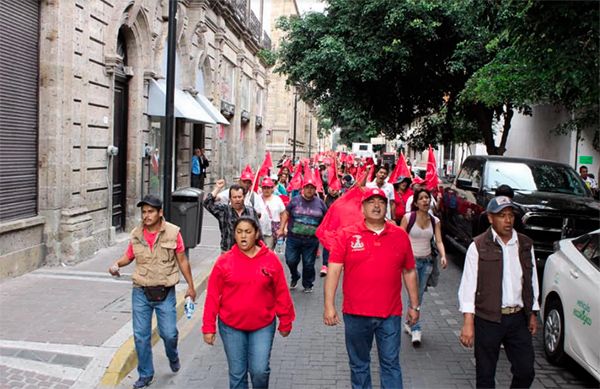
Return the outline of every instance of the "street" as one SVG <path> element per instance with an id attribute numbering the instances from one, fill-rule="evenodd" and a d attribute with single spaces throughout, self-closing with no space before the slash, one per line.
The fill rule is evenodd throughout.
<path id="1" fill-rule="evenodd" d="M 458 311 L 457 290 L 462 272 L 454 257 L 446 270 L 442 271 L 438 287 L 431 289 L 425 294 L 422 313 L 423 341 L 420 348 L 413 348 L 408 335 L 402 335 L 401 360 L 405 388 L 462 388 L 475 387 L 475 375 L 473 351 L 462 347 L 458 340 L 462 319 Z M 316 279 L 314 294 L 304 294 L 300 288 L 292 291 L 297 316 L 292 332 L 287 339 L 276 333 L 271 359 L 271 376 L 270 383 L 272 388 L 350 388 L 350 375 L 347 356 L 344 343 L 343 324 L 333 327 L 327 327 L 322 323 L 323 291 L 323 279 Z M 204 293 L 197 298 L 197 308 L 191 320 L 184 318 L 179 322 L 180 334 L 180 349 L 182 368 L 177 374 L 170 372 L 161 340 L 154 346 L 156 375 L 153 386 L 160 388 L 228 388 L 227 365 L 222 344 L 218 337 L 214 346 L 204 345 L 200 331 Z M 543 353 L 541 328 L 534 340 L 536 355 L 534 388 L 567 388 L 598 387 L 598 383 L 584 370 L 578 366 L 556 367 L 547 362 Z M 509 387 L 511 378 L 510 365 L 501 351 L 496 377 L 497 387 Z M 379 379 L 376 346 L 372 352 L 372 377 L 374 387 L 379 387 Z M 121 384 L 121 388 L 129 388 L 138 376 L 134 369 Z M 337 308 L 341 307 L 341 286 L 338 290 Z M 322 263 L 317 259 L 317 268 Z"/>

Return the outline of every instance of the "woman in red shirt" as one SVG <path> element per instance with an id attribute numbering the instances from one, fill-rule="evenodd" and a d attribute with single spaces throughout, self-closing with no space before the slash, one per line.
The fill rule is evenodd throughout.
<path id="1" fill-rule="evenodd" d="M 269 362 L 276 324 L 275 315 L 280 319 L 278 329 L 282 337 L 287 337 L 291 331 L 295 314 L 293 304 L 287 285 L 283 268 L 278 257 L 259 240 L 259 227 L 254 219 L 242 216 L 234 224 L 235 243 L 231 250 L 221 255 L 216 262 L 209 278 L 204 308 L 202 332 L 206 343 L 213 346 L 215 340 L 217 315 L 219 331 L 228 361 L 230 388 L 248 388 L 248 372 L 254 388 L 268 388 L 270 371 Z"/>
<path id="2" fill-rule="evenodd" d="M 406 203 L 408 199 L 414 193 L 410 187 L 412 181 L 410 177 L 399 176 L 394 185 L 394 193 L 395 213 L 393 217 L 397 225 L 400 225 L 403 217 L 406 211 Z"/>

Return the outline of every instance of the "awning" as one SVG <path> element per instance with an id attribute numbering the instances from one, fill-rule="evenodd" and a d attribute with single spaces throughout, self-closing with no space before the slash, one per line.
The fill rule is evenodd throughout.
<path id="1" fill-rule="evenodd" d="M 175 87 L 174 96 L 174 114 L 176 118 L 183 118 L 190 121 L 211 124 L 216 124 L 216 122 L 203 106 L 198 103 L 191 94 Z M 147 114 L 152 116 L 165 117 L 166 92 L 166 84 L 165 80 L 157 80 L 151 79 L 149 86 L 148 107 Z"/>
<path id="2" fill-rule="evenodd" d="M 199 104 L 200 103 L 216 122 L 220 124 L 229 125 L 230 123 L 212 103 L 205 96 L 198 93 L 195 97 Z"/>

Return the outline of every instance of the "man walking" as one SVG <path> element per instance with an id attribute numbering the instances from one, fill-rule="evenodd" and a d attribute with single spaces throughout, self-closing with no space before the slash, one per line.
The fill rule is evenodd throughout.
<path id="1" fill-rule="evenodd" d="M 411 304 L 408 309 L 409 323 L 413 324 L 419 319 L 418 285 L 414 259 L 408 235 L 393 222 L 384 220 L 388 201 L 383 191 L 378 188 L 370 188 L 362 196 L 362 209 L 364 221 L 344 228 L 339 232 L 337 242 L 333 247 L 329 259 L 329 268 L 325 283 L 324 312 L 324 323 L 330 326 L 337 325 L 340 321 L 335 305 L 335 296 L 342 269 L 344 270 L 343 285 L 343 317 L 345 325 L 345 338 L 351 372 L 352 389 L 371 388 L 370 353 L 374 336 L 377 344 L 381 372 L 380 371 L 381 388 L 403 388 L 403 383 L 399 357 L 402 326 L 402 300 L 401 296 L 402 278 L 405 282 Z"/>
<path id="2" fill-rule="evenodd" d="M 152 195 L 147 195 L 136 205 L 142 208 L 142 223 L 131 232 L 131 240 L 124 255 L 108 269 L 113 276 L 119 276 L 119 268 L 129 265 L 135 258 L 136 264 L 133 274 L 132 306 L 134 342 L 138 359 L 138 367 L 139 379 L 133 384 L 134 389 L 149 386 L 153 380 L 154 372 L 152 356 L 151 331 L 152 315 L 155 310 L 160 335 L 163 340 L 170 367 L 173 372 L 180 370 L 180 364 L 177 347 L 178 339 L 175 286 L 179 281 L 179 269 L 187 282 L 188 288 L 185 295 L 195 300 L 196 296 L 190 265 L 185 255 L 185 249 L 179 227 L 165 221 L 163 217 L 162 200 Z"/>
<path id="3" fill-rule="evenodd" d="M 386 216 L 388 219 L 392 219 L 395 213 L 394 191 L 394 187 L 391 183 L 385 182 L 389 172 L 387 165 L 381 165 L 376 167 L 375 168 L 375 180 L 366 184 L 366 188 L 378 188 L 382 190 L 385 194 L 388 200 Z"/>
<path id="4" fill-rule="evenodd" d="M 216 181 L 214 189 L 204 200 L 203 205 L 218 221 L 221 234 L 221 251 L 225 252 L 230 250 L 235 242 L 233 231 L 233 226 L 236 220 L 241 216 L 245 215 L 254 218 L 259 223 L 258 215 L 253 207 L 244 204 L 244 196 L 245 192 L 242 186 L 235 184 L 229 188 L 229 202 L 216 202 L 216 198 L 220 191 L 224 188 L 225 184 L 224 178 Z"/>
<path id="5" fill-rule="evenodd" d="M 487 207 L 488 219 L 491 225 L 484 233 L 476 237 L 467 251 L 463 273 L 458 293 L 460 308 L 464 318 L 460 341 L 465 347 L 474 347 L 476 366 L 476 388 L 495 388 L 495 374 L 500 348 L 503 343 L 513 376 L 511 388 L 529 388 L 534 380 L 534 354 L 532 337 L 537 331 L 537 313 L 539 309 L 538 297 L 539 293 L 535 258 L 532 240 L 514 230 L 514 205 L 509 197 L 497 196 L 490 201 Z"/>
<path id="6" fill-rule="evenodd" d="M 191 172 L 192 176 L 192 180 L 191 185 L 196 188 L 203 189 L 204 184 L 204 180 L 206 176 L 206 171 L 209 166 L 209 162 L 208 158 L 204 155 L 204 149 L 200 148 L 194 148 L 194 154 L 192 157 L 192 170 Z"/>

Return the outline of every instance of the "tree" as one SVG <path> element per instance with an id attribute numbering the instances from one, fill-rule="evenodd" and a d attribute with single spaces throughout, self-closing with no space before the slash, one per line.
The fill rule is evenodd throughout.
<path id="1" fill-rule="evenodd" d="M 514 110 L 531 114 L 531 104 L 546 102 L 562 105 L 576 113 L 576 120 L 562 128 L 598 122 L 598 8 L 595 2 L 552 2 L 512 0 L 406 0 L 330 0 L 326 13 L 284 19 L 278 24 L 287 34 L 280 47 L 277 71 L 287 74 L 290 83 L 301 85 L 302 97 L 315 102 L 334 123 L 344 129 L 343 136 L 346 141 L 381 132 L 390 137 L 404 136 L 406 125 L 418 122 L 413 144 L 421 144 L 456 141 L 469 142 L 484 140 L 489 154 L 504 154 Z M 503 122 L 501 143 L 496 147 L 494 140 L 494 123 Z"/>

